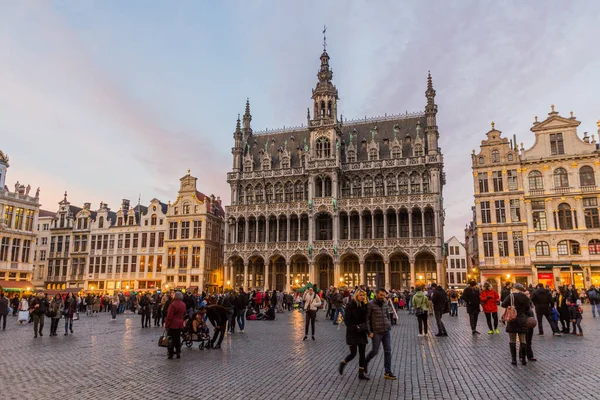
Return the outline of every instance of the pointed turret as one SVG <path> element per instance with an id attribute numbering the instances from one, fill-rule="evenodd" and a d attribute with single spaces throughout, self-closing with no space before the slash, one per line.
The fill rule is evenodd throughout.
<path id="1" fill-rule="evenodd" d="M 437 110 L 437 106 L 435 102 L 436 91 L 434 89 L 431 75 L 428 71 L 427 84 L 427 89 L 425 93 L 427 101 L 425 109 L 426 119 L 427 121 L 426 134 L 428 154 L 437 154 L 438 150 L 438 144 L 439 134 L 436 120 Z"/>
<path id="2" fill-rule="evenodd" d="M 245 113 L 243 117 L 243 128 L 244 136 L 246 137 L 251 135 L 252 134 L 251 123 L 252 117 L 250 113 L 250 107 L 249 98 L 247 98 L 246 104 Z"/>
<path id="3" fill-rule="evenodd" d="M 233 171 L 236 172 L 240 170 L 241 164 L 241 160 L 243 152 L 244 135 L 242 130 L 241 125 L 240 115 L 238 113 L 236 124 L 236 128 L 234 134 L 234 147 L 232 148 L 233 160 Z M 247 102 L 247 112 L 249 116 L 249 105 Z"/>

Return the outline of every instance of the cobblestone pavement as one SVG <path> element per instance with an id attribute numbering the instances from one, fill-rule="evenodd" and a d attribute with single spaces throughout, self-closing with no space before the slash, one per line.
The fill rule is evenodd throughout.
<path id="1" fill-rule="evenodd" d="M 572 399 L 595 398 L 600 390 L 600 318 L 593 319 L 588 305 L 584 310 L 584 337 L 567 336 L 534 335 L 534 351 L 538 361 L 524 366 L 511 366 L 507 334 L 488 335 L 483 313 L 479 321 L 480 336 L 471 336 L 465 311 L 461 307 L 459 317 L 443 316 L 450 337 L 434 338 L 435 323 L 431 318 L 428 338 L 417 338 L 417 318 L 401 311 L 398 325 L 393 327 L 393 370 L 398 376 L 397 382 L 383 379 L 383 350 L 370 364 L 371 382 L 357 380 L 358 359 L 348 364 L 344 376 L 337 374 L 337 366 L 347 351 L 344 328 L 338 329 L 319 311 L 316 340 L 303 341 L 303 315 L 299 312 L 277 314 L 277 321 L 247 321 L 246 332 L 226 336 L 222 350 L 199 350 L 198 346 L 183 348 L 181 360 L 167 360 L 166 349 L 157 347 L 157 340 L 162 332 L 161 328 L 141 329 L 138 315 L 120 315 L 115 323 L 107 313 L 93 318 L 84 316 L 75 322 L 73 335 L 63 336 L 63 324 L 59 325 L 59 337 L 49 337 L 49 322 L 45 326 L 45 336 L 34 340 L 32 324 L 18 325 L 15 317 L 9 317 L 7 331 L 0 331 L 0 396 L 4 399 L 76 399 L 196 399 L 207 396 L 213 399 L 260 399 L 291 398 L 348 399 L 434 399 L 449 398 L 472 399 L 540 399 Z M 545 331 L 550 332 L 546 322 Z"/>

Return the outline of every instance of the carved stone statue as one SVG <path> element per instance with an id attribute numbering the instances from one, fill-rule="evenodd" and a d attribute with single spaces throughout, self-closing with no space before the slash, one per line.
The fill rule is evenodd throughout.
<path id="1" fill-rule="evenodd" d="M 31 189 L 31 186 L 29 185 L 27 185 L 25 194 L 28 196 Z"/>
<path id="2" fill-rule="evenodd" d="M 15 193 L 18 193 L 19 191 L 20 184 L 18 180 L 15 185 Z"/>
<path id="3" fill-rule="evenodd" d="M 36 191 L 35 198 L 39 198 L 40 192 L 40 188 L 38 187 Z"/>

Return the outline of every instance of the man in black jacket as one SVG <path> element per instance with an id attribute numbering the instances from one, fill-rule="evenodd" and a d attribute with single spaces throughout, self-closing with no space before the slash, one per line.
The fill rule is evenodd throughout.
<path id="1" fill-rule="evenodd" d="M 384 378 L 391 380 L 397 379 L 391 369 L 392 354 L 391 337 L 390 331 L 391 329 L 391 323 L 389 317 L 390 311 L 386 297 L 387 292 L 382 288 L 376 290 L 376 295 L 375 299 L 369 302 L 367 308 L 367 319 L 368 335 L 372 340 L 372 349 L 366 357 L 365 362 L 365 367 L 364 372 L 367 373 L 367 368 L 369 361 L 377 355 L 381 344 L 383 341 L 384 353 Z"/>
<path id="2" fill-rule="evenodd" d="M 506 282 L 505 285 L 501 291 L 500 297 L 500 301 L 502 302 L 510 295 L 511 291 L 511 282 Z"/>
<path id="3" fill-rule="evenodd" d="M 473 335 L 480 334 L 476 329 L 477 327 L 478 315 L 480 312 L 480 293 L 475 280 L 469 282 L 469 287 L 464 290 L 462 297 L 466 304 L 468 314 L 470 318 L 470 324 Z"/>
<path id="4" fill-rule="evenodd" d="M 244 333 L 245 322 L 246 316 L 246 310 L 249 304 L 249 298 L 248 293 L 244 292 L 243 287 L 240 287 L 239 292 L 235 299 L 236 317 L 239 328 L 241 333 Z"/>
<path id="5" fill-rule="evenodd" d="M 553 300 L 550 291 L 544 288 L 544 284 L 537 284 L 537 289 L 531 294 L 531 300 L 534 305 L 538 323 L 539 335 L 543 335 L 542 317 L 545 316 L 553 332 L 553 335 L 562 336 L 555 322 L 552 318 L 550 312 L 553 305 Z"/>
<path id="6" fill-rule="evenodd" d="M 47 310 L 49 305 L 48 301 L 45 297 L 43 292 L 38 292 L 37 297 L 32 300 L 29 305 L 31 312 L 33 316 L 34 326 L 34 338 L 38 338 L 38 325 L 39 327 L 39 335 L 43 336 L 42 329 L 43 331 L 45 314 Z"/>
<path id="7" fill-rule="evenodd" d="M 431 285 L 433 289 L 431 299 L 433 306 L 438 332 L 435 336 L 448 336 L 447 332 L 444 325 L 442 321 L 442 316 L 446 308 L 447 296 L 445 292 L 442 287 L 438 285 L 434 283 Z"/>

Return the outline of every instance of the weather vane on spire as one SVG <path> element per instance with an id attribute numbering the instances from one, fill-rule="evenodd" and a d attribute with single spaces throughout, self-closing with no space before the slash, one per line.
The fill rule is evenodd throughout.
<path id="1" fill-rule="evenodd" d="M 323 41 L 324 51 L 326 51 L 326 44 L 327 46 L 326 39 L 326 32 L 327 28 L 325 24 L 324 27 L 322 34 L 323 32 Z"/>

